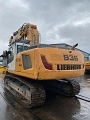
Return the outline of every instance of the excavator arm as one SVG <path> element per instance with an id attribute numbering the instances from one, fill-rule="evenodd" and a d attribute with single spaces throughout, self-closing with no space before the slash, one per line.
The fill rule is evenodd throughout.
<path id="1" fill-rule="evenodd" d="M 11 44 L 16 41 L 19 40 L 29 40 L 29 42 L 30 46 L 39 44 L 39 38 L 40 34 L 39 33 L 36 25 L 31 24 L 27 23 L 28 24 L 23 24 L 22 27 L 20 27 L 17 31 L 12 34 L 14 35 L 10 37 L 9 44 Z"/>

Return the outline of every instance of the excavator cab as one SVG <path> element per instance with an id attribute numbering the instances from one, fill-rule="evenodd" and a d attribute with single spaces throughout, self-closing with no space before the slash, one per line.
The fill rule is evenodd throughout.
<path id="1" fill-rule="evenodd" d="M 21 52 L 28 50 L 30 47 L 30 45 L 24 43 L 20 43 L 16 42 L 11 45 L 9 47 L 8 51 L 11 51 L 12 55 L 11 53 L 10 57 L 8 53 L 8 69 L 12 70 L 16 70 L 15 69 L 16 55 Z M 12 61 L 9 59 L 13 58 Z"/>

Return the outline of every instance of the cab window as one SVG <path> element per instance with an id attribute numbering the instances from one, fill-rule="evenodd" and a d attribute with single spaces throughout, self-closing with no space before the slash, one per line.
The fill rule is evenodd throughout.
<path id="1" fill-rule="evenodd" d="M 28 46 L 17 45 L 17 53 L 30 49 L 29 48 Z"/>

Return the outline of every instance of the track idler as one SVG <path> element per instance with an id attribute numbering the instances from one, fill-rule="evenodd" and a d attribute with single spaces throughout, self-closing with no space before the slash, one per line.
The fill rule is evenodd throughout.
<path id="1" fill-rule="evenodd" d="M 63 79 L 61 80 L 56 81 L 58 80 L 51 80 L 46 82 L 45 80 L 43 83 L 43 87 L 44 85 L 45 89 L 52 91 L 55 93 L 62 94 L 66 96 L 71 96 L 69 97 L 77 95 L 80 91 L 80 86 L 78 82 L 74 79 Z"/>

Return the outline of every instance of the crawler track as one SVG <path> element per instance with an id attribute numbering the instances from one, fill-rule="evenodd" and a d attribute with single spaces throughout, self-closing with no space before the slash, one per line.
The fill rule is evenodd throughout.
<path id="1" fill-rule="evenodd" d="M 33 81 L 28 81 L 27 79 L 19 77 L 15 77 L 10 75 L 6 75 L 4 80 L 5 88 L 7 89 L 14 95 L 21 100 L 22 103 L 25 103 L 27 108 L 30 108 L 42 105 L 45 101 L 46 96 L 45 95 L 45 91 L 43 87 L 42 86 L 42 85 L 31 82 Z"/>
<path id="2" fill-rule="evenodd" d="M 48 82 L 44 81 L 42 83 L 45 88 L 46 89 L 47 89 L 54 92 L 59 94 L 63 94 L 63 95 L 71 97 L 77 95 L 80 91 L 80 86 L 78 82 L 74 79 L 63 79 L 61 80 L 60 80 L 56 81 L 58 80 L 46 81 Z"/>
<path id="3" fill-rule="evenodd" d="M 13 75 L 9 73 L 9 74 L 5 76 L 4 83 L 5 88 L 9 90 L 17 99 L 20 99 L 22 103 L 25 103 L 26 107 L 29 108 L 36 107 L 41 105 L 44 104 L 46 97 L 47 90 L 51 91 L 51 95 L 52 93 L 54 96 L 54 92 L 56 95 L 57 93 L 60 94 L 71 97 L 74 96 L 75 96 L 80 99 L 84 100 L 88 102 L 90 102 L 90 100 L 87 98 L 86 98 L 83 96 L 78 95 L 80 91 L 80 86 L 78 82 L 74 79 L 67 79 L 57 80 L 39 81 L 38 79 L 37 83 L 35 80 L 33 80 L 19 76 Z"/>

